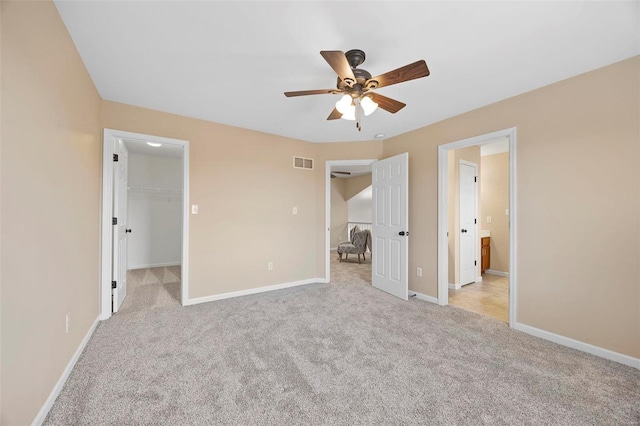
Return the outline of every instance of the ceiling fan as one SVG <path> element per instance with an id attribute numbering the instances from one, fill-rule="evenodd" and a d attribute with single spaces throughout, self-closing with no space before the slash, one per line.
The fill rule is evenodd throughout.
<path id="1" fill-rule="evenodd" d="M 366 116 L 370 115 L 378 106 L 388 112 L 395 113 L 407 105 L 406 104 L 374 92 L 374 89 L 428 76 L 430 72 L 424 59 L 372 78 L 371 74 L 367 70 L 356 68 L 365 61 L 365 54 L 362 50 L 354 49 L 345 53 L 341 51 L 321 51 L 320 53 L 338 75 L 337 84 L 337 89 L 327 89 L 285 92 L 285 96 L 290 97 L 323 94 L 344 94 L 326 120 L 340 119 L 355 120 L 357 129 L 361 130 L 360 120 L 362 112 Z"/>
<path id="2" fill-rule="evenodd" d="M 330 176 L 331 178 L 335 178 L 338 177 L 337 174 L 346 175 L 350 175 L 351 173 L 352 172 L 337 171 L 333 171 Z"/>

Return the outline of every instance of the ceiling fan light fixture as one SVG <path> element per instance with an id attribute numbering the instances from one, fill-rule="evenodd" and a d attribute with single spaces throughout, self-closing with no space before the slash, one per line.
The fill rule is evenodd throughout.
<path id="1" fill-rule="evenodd" d="M 352 105 L 345 113 L 344 112 L 341 118 L 347 120 L 353 121 L 356 119 L 355 114 L 355 106 Z"/>
<path id="2" fill-rule="evenodd" d="M 347 94 L 342 97 L 335 105 L 336 109 L 342 114 L 342 118 L 348 120 L 355 120 L 355 105 L 353 104 L 353 100 L 351 96 Z"/>
<path id="3" fill-rule="evenodd" d="M 346 114 L 349 110 L 354 109 L 351 96 L 347 94 L 347 95 L 342 96 L 340 100 L 335 104 L 336 109 L 342 114 Z"/>
<path id="4" fill-rule="evenodd" d="M 369 116 L 371 114 L 377 109 L 378 105 L 378 104 L 373 101 L 369 96 L 365 96 L 361 99 L 360 104 L 364 112 L 364 116 Z"/>

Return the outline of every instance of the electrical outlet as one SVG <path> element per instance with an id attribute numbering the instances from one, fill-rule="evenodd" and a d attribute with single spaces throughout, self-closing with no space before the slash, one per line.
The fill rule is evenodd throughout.
<path id="1" fill-rule="evenodd" d="M 67 313 L 66 315 L 66 319 L 65 323 L 66 333 L 69 333 L 70 329 L 71 321 L 71 313 Z"/>
<path id="2" fill-rule="evenodd" d="M 505 215 L 508 216 L 509 216 L 509 209 L 505 209 Z"/>
<path id="3" fill-rule="evenodd" d="M 491 222 L 492 224 L 492 218 L 491 216 L 487 216 L 486 221 L 486 222 L 490 224 Z"/>
<path id="4" fill-rule="evenodd" d="M 422 269 L 421 267 L 417 267 L 417 272 L 416 272 L 418 277 L 422 277 Z"/>
<path id="5" fill-rule="evenodd" d="M 298 213 L 298 209 L 297 207 L 293 207 L 293 212 L 292 210 L 293 215 L 297 215 Z"/>
<path id="6" fill-rule="evenodd" d="M 268 262 L 267 268 L 269 271 L 273 270 L 274 265 L 273 262 Z"/>
<path id="7" fill-rule="evenodd" d="M 198 205 L 192 205 L 192 214 L 198 214 Z"/>

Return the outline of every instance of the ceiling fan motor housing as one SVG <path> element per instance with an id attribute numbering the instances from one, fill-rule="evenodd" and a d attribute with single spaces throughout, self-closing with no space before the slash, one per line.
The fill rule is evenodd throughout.
<path id="1" fill-rule="evenodd" d="M 366 56 L 364 51 L 357 49 L 353 49 L 346 52 L 345 56 L 348 62 L 352 69 L 354 69 L 365 61 Z"/>

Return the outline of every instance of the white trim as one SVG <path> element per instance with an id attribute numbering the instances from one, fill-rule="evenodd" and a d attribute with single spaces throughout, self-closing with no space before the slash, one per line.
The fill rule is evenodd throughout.
<path id="1" fill-rule="evenodd" d="M 448 287 L 449 289 L 458 290 L 462 287 L 460 284 L 448 283 Z"/>
<path id="2" fill-rule="evenodd" d="M 103 321 L 111 316 L 112 306 L 110 285 L 112 274 L 112 227 L 111 223 L 113 202 L 113 172 L 112 159 L 114 152 L 113 145 L 111 142 L 111 135 L 105 128 L 103 138 L 102 190 L 101 235 L 101 267 L 100 308 L 100 317 Z"/>
<path id="3" fill-rule="evenodd" d="M 182 264 L 178 261 L 176 262 L 159 263 L 155 264 L 145 264 L 132 266 L 130 265 L 128 266 L 128 270 L 145 269 L 149 268 L 164 267 L 175 266 L 179 266 Z"/>
<path id="4" fill-rule="evenodd" d="M 331 166 L 338 166 L 363 165 L 370 165 L 379 160 L 375 159 L 361 159 L 357 160 L 331 160 L 325 161 L 325 240 L 324 251 L 325 257 L 325 282 L 330 282 L 330 260 L 328 254 L 330 250 L 330 234 L 331 226 L 330 222 L 331 208 Z"/>
<path id="5" fill-rule="evenodd" d="M 500 271 L 496 270 L 489 269 L 485 270 L 485 274 L 487 274 L 505 277 L 509 277 L 509 273 L 507 272 Z"/>
<path id="6" fill-rule="evenodd" d="M 430 296 L 420 293 L 410 290 L 409 289 L 409 293 L 413 293 L 415 294 L 415 298 L 424 301 L 435 304 L 439 304 L 438 300 L 436 297 Z"/>
<path id="7" fill-rule="evenodd" d="M 448 239 L 447 235 L 448 219 L 448 151 L 471 146 L 480 145 L 491 140 L 503 137 L 509 137 L 509 161 L 510 171 L 509 175 L 510 193 L 509 207 L 510 211 L 509 220 L 510 268 L 509 293 L 509 324 L 513 327 L 517 320 L 517 199 L 516 146 L 516 127 L 510 128 L 438 146 L 438 303 L 443 306 L 448 304 Z"/>
<path id="8" fill-rule="evenodd" d="M 226 299 L 256 294 L 273 291 L 309 284 L 320 283 L 325 280 L 322 278 L 312 278 L 314 279 L 309 279 L 261 287 L 225 293 L 185 300 L 184 306 L 194 305 L 204 303 Z"/>
<path id="9" fill-rule="evenodd" d="M 475 192 L 474 215 L 476 219 L 479 219 L 480 188 L 479 181 L 479 174 L 480 164 L 461 159 L 459 161 L 459 165 L 466 165 L 474 168 L 475 180 Z M 474 250 L 474 259 L 476 263 L 475 268 L 477 274 L 481 269 L 481 260 L 479 263 L 479 247 L 481 243 L 478 220 L 475 221 L 474 228 L 475 233 Z M 461 181 L 460 176 L 462 167 L 459 167 L 458 176 L 458 186 L 460 186 Z M 460 263 L 458 260 L 458 276 L 460 276 Z M 460 229 L 460 220 L 458 217 L 458 229 Z M 458 188 L 458 200 L 461 192 Z M 458 212 L 459 210 L 460 202 L 459 200 L 458 207 Z M 474 282 L 479 282 L 477 277 Z"/>
<path id="10" fill-rule="evenodd" d="M 175 145 L 183 147 L 183 198 L 182 241 L 181 302 L 184 306 L 188 296 L 189 234 L 189 141 L 123 131 L 105 128 L 103 134 L 103 157 L 102 190 L 101 239 L 101 284 L 100 319 L 104 320 L 111 317 L 111 281 L 112 227 L 111 223 L 113 196 L 113 169 L 112 165 L 113 147 L 112 140 L 117 138 L 139 140 L 160 143 L 167 145 Z"/>
<path id="11" fill-rule="evenodd" d="M 474 282 L 476 283 L 479 283 L 483 281 L 482 276 L 478 276 L 478 278 L 477 276 Z"/>
<path id="12" fill-rule="evenodd" d="M 44 421 L 49 412 L 63 388 L 70 374 L 94 332 L 100 320 L 100 316 L 98 316 L 91 326 L 62 373 L 45 402 L 32 422 L 32 426 L 41 425 Z"/>
<path id="13" fill-rule="evenodd" d="M 636 358 L 606 349 L 570 338 L 556 334 L 530 326 L 519 323 L 511 325 L 514 329 L 528 334 L 537 337 L 565 346 L 607 359 L 616 362 L 638 369 L 640 369 L 640 359 Z"/>

